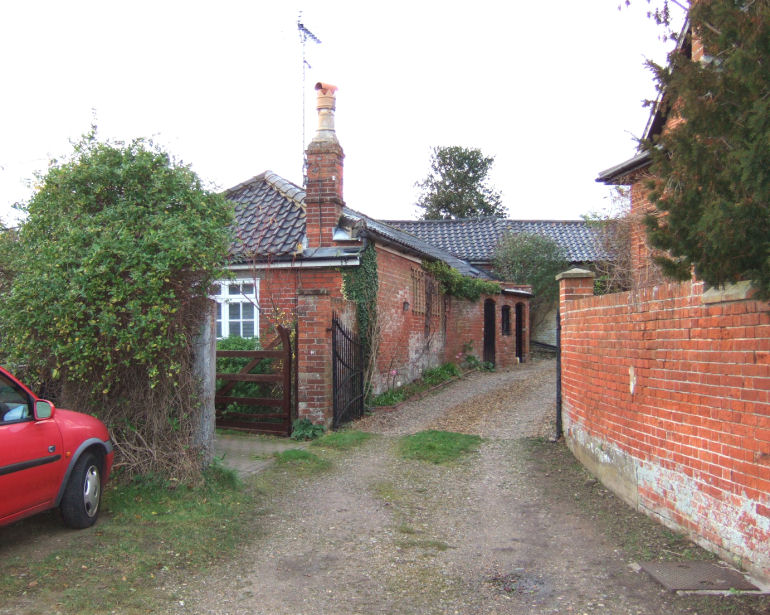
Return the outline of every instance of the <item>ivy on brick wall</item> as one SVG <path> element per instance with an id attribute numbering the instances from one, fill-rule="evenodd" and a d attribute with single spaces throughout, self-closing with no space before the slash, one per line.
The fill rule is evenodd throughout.
<path id="1" fill-rule="evenodd" d="M 423 260 L 422 267 L 440 283 L 442 292 L 455 297 L 475 302 L 484 294 L 500 294 L 501 290 L 497 283 L 465 276 L 442 261 L 428 262 Z"/>
<path id="2" fill-rule="evenodd" d="M 355 302 L 357 307 L 357 319 L 359 335 L 364 349 L 364 354 L 367 358 L 371 352 L 374 332 L 376 327 L 378 280 L 377 254 L 373 244 L 370 243 L 361 254 L 359 267 L 342 270 L 343 288 L 343 296 L 347 299 Z"/>

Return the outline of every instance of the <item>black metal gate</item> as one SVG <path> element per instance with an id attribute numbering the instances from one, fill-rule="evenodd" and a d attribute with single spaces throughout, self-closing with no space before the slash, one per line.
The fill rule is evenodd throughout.
<path id="1" fill-rule="evenodd" d="M 332 321 L 333 386 L 333 428 L 337 429 L 341 424 L 362 416 L 364 408 L 364 365 L 363 348 L 357 335 L 345 328 L 339 321 L 335 312 Z"/>
<path id="2" fill-rule="evenodd" d="M 490 299 L 486 299 L 484 303 L 484 318 L 483 341 L 483 362 L 494 365 L 496 361 L 495 337 L 496 333 L 495 326 L 495 302 Z"/>

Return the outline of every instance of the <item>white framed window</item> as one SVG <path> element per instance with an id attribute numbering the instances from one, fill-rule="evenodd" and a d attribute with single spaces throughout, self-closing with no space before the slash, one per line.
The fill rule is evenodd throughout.
<path id="1" fill-rule="evenodd" d="M 216 338 L 239 337 L 249 338 L 259 336 L 258 284 L 258 280 L 250 279 L 236 279 L 218 282 L 214 285 L 212 291 L 212 298 L 216 303 Z"/>

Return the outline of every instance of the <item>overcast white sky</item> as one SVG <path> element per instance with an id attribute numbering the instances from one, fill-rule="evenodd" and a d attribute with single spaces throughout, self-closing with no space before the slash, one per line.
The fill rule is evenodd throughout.
<path id="1" fill-rule="evenodd" d="M 645 18 L 646 2 L 639 0 L 629 9 L 618 11 L 619 0 L 519 0 L 346 2 L 153 0 L 149 1 L 26 0 L 0 3 L 0 44 L 4 91 L 0 103 L 0 215 L 8 223 L 12 218 L 11 203 L 31 197 L 33 172 L 46 169 L 48 160 L 71 152 L 69 141 L 88 131 L 94 112 L 101 139 L 151 137 L 216 188 L 224 189 L 269 169 L 294 182 L 302 183 L 302 60 L 296 19 L 301 8 L 305 25 L 323 42 L 307 44 L 306 142 L 315 128 L 315 81 L 337 84 L 337 133 L 345 152 L 344 197 L 349 207 L 383 219 L 416 217 L 416 182 L 427 174 L 432 145 L 473 146 L 496 158 L 492 179 L 513 219 L 572 219 L 602 207 L 608 189 L 593 182 L 598 172 L 632 156 L 648 115 L 641 102 L 656 95 L 651 75 L 643 66 L 644 57 L 664 58 L 657 27 Z"/>

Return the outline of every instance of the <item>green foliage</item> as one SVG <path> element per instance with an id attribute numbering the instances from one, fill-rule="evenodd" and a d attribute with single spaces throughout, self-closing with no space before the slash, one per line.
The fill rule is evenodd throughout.
<path id="1" fill-rule="evenodd" d="M 278 384 L 247 382 L 236 382 L 228 393 L 229 396 L 236 397 L 276 398 L 282 396 L 282 384 Z M 259 338 L 228 337 L 217 341 L 217 350 L 235 350 L 252 351 L 261 349 Z M 225 357 L 217 356 L 217 373 L 239 373 L 253 359 L 246 357 Z M 275 412 L 274 408 L 270 406 L 241 405 L 236 403 L 230 403 L 223 413 L 233 412 L 251 414 L 258 414 L 266 412 Z M 262 374 L 273 373 L 280 364 L 280 359 L 266 358 L 261 360 L 249 370 L 249 374 Z M 216 386 L 217 390 L 224 385 L 224 381 L 217 380 Z"/>
<path id="2" fill-rule="evenodd" d="M 567 269 L 568 265 L 564 251 L 558 243 L 549 237 L 530 233 L 518 233 L 507 235 L 501 239 L 495 251 L 494 264 L 496 274 L 509 281 L 531 285 L 533 294 L 552 302 L 558 295 L 558 285 L 554 279 L 556 275 Z"/>
<path id="3" fill-rule="evenodd" d="M 230 337 L 217 340 L 216 344 L 217 350 L 228 350 L 251 351 L 260 350 L 261 346 L 259 338 Z M 238 373 L 252 360 L 247 357 L 217 357 L 217 373 Z M 251 370 L 250 373 L 269 373 L 271 370 L 272 359 L 268 358 L 260 361 L 259 365 Z"/>
<path id="4" fill-rule="evenodd" d="M 423 268 L 438 281 L 443 293 L 473 302 L 478 300 L 483 294 L 493 295 L 500 294 L 501 290 L 499 284 L 486 280 L 466 276 L 442 261 L 427 262 L 423 260 Z"/>
<path id="5" fill-rule="evenodd" d="M 495 249 L 494 262 L 495 273 L 502 278 L 512 282 L 532 285 L 533 297 L 530 302 L 533 319 L 541 319 L 558 298 L 558 284 L 554 277 L 569 268 L 563 248 L 551 238 L 531 233 L 508 234 L 502 238 Z"/>
<path id="6" fill-rule="evenodd" d="M 373 342 L 371 338 L 376 329 L 377 311 L 377 298 L 379 281 L 376 250 L 370 242 L 361 255 L 359 267 L 349 268 L 342 271 L 343 285 L 343 293 L 346 299 L 354 301 L 357 307 L 357 318 L 359 335 L 364 349 L 365 363 L 370 354 Z"/>
<path id="7" fill-rule="evenodd" d="M 482 362 L 479 358 L 472 354 L 467 354 L 463 356 L 462 367 L 469 370 L 486 371 L 491 372 L 495 371 L 495 365 L 491 362 Z"/>
<path id="8" fill-rule="evenodd" d="M 418 206 L 424 209 L 422 219 L 454 219 L 481 216 L 505 217 L 506 211 L 501 202 L 500 194 L 487 185 L 488 174 L 494 162 L 494 157 L 485 157 L 479 149 L 451 146 L 453 147 L 435 147 L 432 151 L 430 174 L 422 181 L 415 185 L 423 191 L 418 201 Z"/>
<path id="9" fill-rule="evenodd" d="M 293 420 L 292 427 L 291 439 L 300 441 L 303 440 L 313 440 L 322 436 L 325 431 L 325 427 L 322 425 L 313 423 L 307 418 Z"/>
<path id="10" fill-rule="evenodd" d="M 394 406 L 402 402 L 415 392 L 412 386 L 415 383 L 411 383 L 401 387 L 390 389 L 371 398 L 368 405 L 375 407 L 383 407 Z"/>
<path id="11" fill-rule="evenodd" d="M 189 446 L 187 429 L 179 429 L 194 413 L 194 388 L 190 371 L 192 338 L 198 332 L 211 283 L 222 275 L 229 239 L 227 230 L 232 218 L 231 208 L 222 196 L 204 189 L 198 177 L 187 167 L 176 164 L 169 155 L 138 139 L 128 145 L 99 143 L 92 132 L 76 144 L 70 160 L 52 163 L 30 202 L 23 207 L 27 215 L 13 244 L 4 243 L 5 293 L 0 308 L 3 362 L 25 367 L 25 376 L 35 387 L 45 382 L 49 390 L 57 390 L 60 401 L 101 415 L 112 429 L 121 453 L 123 441 L 144 442 L 145 451 L 132 451 L 150 464 Z M 159 443 L 171 426 L 178 436 L 173 443 Z"/>
<path id="12" fill-rule="evenodd" d="M 429 430 L 403 437 L 399 444 L 399 452 L 402 457 L 438 464 L 443 464 L 455 461 L 466 454 L 476 451 L 482 442 L 482 438 L 478 436 L 444 431 Z"/>
<path id="13" fill-rule="evenodd" d="M 331 461 L 325 459 L 303 449 L 289 449 L 275 455 L 276 462 L 279 466 L 290 467 L 302 474 L 313 474 L 328 470 L 332 466 Z"/>
<path id="14" fill-rule="evenodd" d="M 103 513 L 91 534 L 98 544 L 81 533 L 61 533 L 60 540 L 52 541 L 43 549 L 24 548 L 20 557 L 10 554 L 0 559 L 0 601 L 7 606 L 13 604 L 24 594 L 34 595 L 34 601 L 43 611 L 71 613 L 144 613 L 156 611 L 158 603 L 157 580 L 167 575 L 188 575 L 233 552 L 243 541 L 243 526 L 253 520 L 257 503 L 254 490 L 244 489 L 234 472 L 215 463 L 204 471 L 195 484 L 187 484 L 154 475 L 137 476 L 128 482 L 109 481 L 102 501 Z M 60 534 L 59 521 L 54 515 L 39 515 L 23 522 L 30 527 L 18 529 L 19 536 Z M 25 612 L 20 606 L 15 612 Z"/>
<path id="15" fill-rule="evenodd" d="M 420 394 L 431 388 L 458 376 L 462 374 L 460 370 L 454 363 L 446 363 L 438 367 L 426 369 L 419 379 L 400 387 L 394 388 L 380 394 L 370 399 L 368 402 L 370 406 L 392 406 L 412 397 Z"/>
<path id="16" fill-rule="evenodd" d="M 669 254 L 657 259 L 666 274 L 679 279 L 689 279 L 693 266 L 697 277 L 712 285 L 721 285 L 743 279 L 751 280 L 762 298 L 770 297 L 770 69 L 770 3 L 711 0 L 695 3 L 690 10 L 692 29 L 702 41 L 706 54 L 702 60 L 694 61 L 684 52 L 671 53 L 666 67 L 653 65 L 659 90 L 664 93 L 662 111 L 672 119 L 679 116 L 685 121 L 669 123 L 667 130 L 644 145 L 653 160 L 650 199 L 664 215 L 650 215 L 647 220 L 651 244 Z"/>
<path id="17" fill-rule="evenodd" d="M 327 448 L 331 448 L 341 450 L 348 450 L 357 447 L 372 438 L 375 434 L 349 429 L 339 431 L 331 432 L 312 442 L 310 446 L 319 446 Z"/>
<path id="18" fill-rule="evenodd" d="M 447 362 L 438 367 L 426 369 L 422 375 L 423 382 L 430 386 L 436 386 L 453 378 L 460 376 L 462 372 L 456 364 L 449 362 Z"/>

